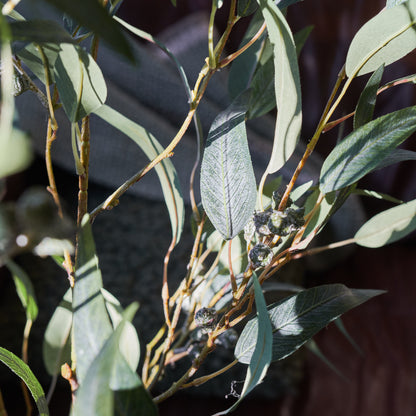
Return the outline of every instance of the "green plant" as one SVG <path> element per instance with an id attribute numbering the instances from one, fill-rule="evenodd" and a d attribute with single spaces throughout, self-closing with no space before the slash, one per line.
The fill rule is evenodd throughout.
<path id="1" fill-rule="evenodd" d="M 27 316 L 22 359 L 1 347 L 0 360 L 26 382 L 41 415 L 49 414 L 43 390 L 26 363 L 29 332 L 38 310 L 29 276 L 11 259 L 20 252 L 31 251 L 41 256 L 50 255 L 67 270 L 69 290 L 52 317 L 44 338 L 45 364 L 52 376 L 62 372 L 74 391 L 73 415 L 157 414 L 157 405 L 181 389 L 206 383 L 239 362 L 247 365 L 247 376 L 239 399 L 225 414 L 235 409 L 242 399 L 263 380 L 271 363 L 286 357 L 308 342 L 318 331 L 349 310 L 383 292 L 378 290 L 350 289 L 341 284 L 327 285 L 307 289 L 267 306 L 261 286 L 288 263 L 307 255 L 353 243 L 376 248 L 396 241 L 416 229 L 416 201 L 402 202 L 383 194 L 373 193 L 376 197 L 392 201 L 397 205 L 369 219 L 351 239 L 309 249 L 310 244 L 351 194 L 371 194 L 357 187 L 359 180 L 372 171 L 400 161 L 415 159 L 414 153 L 397 149 L 416 129 L 416 107 L 405 108 L 372 120 L 377 95 L 386 89 L 415 79 L 414 75 L 380 86 L 384 67 L 402 58 L 416 47 L 416 0 L 401 2 L 387 1 L 387 7 L 361 28 L 352 41 L 344 64 L 319 122 L 292 177 L 280 194 L 268 177 L 284 167 L 298 145 L 302 120 L 301 92 L 297 58 L 306 34 L 292 35 L 283 11 L 298 0 L 247 0 L 213 1 L 208 36 L 208 57 L 192 90 L 182 66 L 166 47 L 150 35 L 113 16 L 119 2 L 47 0 L 79 23 L 71 33 L 52 21 L 26 20 L 7 3 L 0 18 L 2 74 L 2 94 L 0 128 L 0 176 L 4 178 L 29 166 L 31 155 L 28 137 L 14 125 L 14 96 L 33 89 L 49 113 L 46 135 L 46 164 L 49 181 L 49 193 L 42 189 L 29 189 L 15 202 L 3 202 L 0 207 L 0 261 L 10 270 Z M 166 321 L 147 346 L 139 378 L 140 345 L 131 321 L 137 309 L 136 303 L 123 310 L 118 301 L 103 288 L 91 227 L 96 215 L 117 205 L 121 196 L 153 169 L 159 174 L 172 226 L 172 240 L 166 258 L 162 282 L 162 302 Z M 164 149 L 152 134 L 106 104 L 106 82 L 96 61 L 99 36 L 119 54 L 134 59 L 120 27 L 159 46 L 175 62 L 189 99 L 189 111 L 177 135 Z M 200 146 L 204 148 L 200 183 L 202 204 L 196 204 L 193 189 L 194 177 L 190 179 L 194 242 L 184 280 L 172 295 L 168 280 L 167 266 L 172 249 L 180 242 L 184 221 L 184 201 L 177 183 L 177 169 L 169 158 L 193 120 L 198 127 L 198 108 L 213 73 L 230 65 L 230 106 L 217 115 L 203 144 L 201 129 L 197 128 Z M 89 117 L 91 113 L 127 134 L 151 160 L 94 210 L 87 207 L 90 136 Z M 324 162 L 318 180 L 297 187 L 295 183 L 323 133 L 346 119 L 330 120 L 355 78 L 372 73 L 353 112 L 353 130 L 336 145 Z M 59 131 L 55 116 L 61 106 L 70 123 L 74 157 L 79 183 L 77 226 L 63 212 L 51 161 L 51 149 Z M 276 129 L 270 161 L 260 183 L 256 183 L 247 141 L 246 122 L 277 107 Z M 220 337 L 235 337 L 234 327 L 243 321 L 244 327 L 235 344 L 235 360 L 211 375 L 198 377 L 198 369 L 214 350 Z M 195 358 L 182 376 L 161 394 L 153 398 L 150 391 L 163 376 L 164 367 L 179 358 L 178 351 L 191 344 Z M 237 21 L 251 18 L 250 26 L 239 50 L 224 57 L 223 50 Z M 216 11 L 229 6 L 228 26 L 215 45 L 213 31 Z M 36 86 L 28 74 L 29 69 L 43 84 L 45 93 Z M 70 238 L 76 232 L 76 248 Z M 256 316 L 251 316 L 255 304 Z"/>

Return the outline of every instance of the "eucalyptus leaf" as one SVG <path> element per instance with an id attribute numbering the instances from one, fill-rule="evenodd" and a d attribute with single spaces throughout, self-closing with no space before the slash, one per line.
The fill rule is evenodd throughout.
<path id="1" fill-rule="evenodd" d="M 366 74 L 374 71 L 383 64 L 386 66 L 398 60 L 412 51 L 416 46 L 416 33 L 415 29 L 416 19 L 416 0 L 409 0 L 406 2 L 383 10 L 364 25 L 361 28 L 354 37 L 349 48 L 346 61 L 346 73 L 348 77 L 353 77 Z"/>
<path id="2" fill-rule="evenodd" d="M 0 179 L 19 172 L 27 168 L 30 164 L 33 158 L 33 154 L 29 138 L 26 133 L 17 129 L 13 128 L 11 132 L 11 136 L 7 139 L 4 135 L 0 141 Z"/>
<path id="3" fill-rule="evenodd" d="M 47 326 L 44 336 L 42 348 L 43 359 L 47 372 L 52 376 L 60 374 L 62 364 L 71 363 L 71 353 L 70 336 L 72 324 L 72 290 L 68 289 L 63 298 L 55 310 Z"/>
<path id="4" fill-rule="evenodd" d="M 73 314 L 73 347 L 77 362 L 77 376 L 78 382 L 82 385 L 88 369 L 92 362 L 94 362 L 102 347 L 113 331 L 106 309 L 104 299 L 101 292 L 102 284 L 102 279 L 95 250 L 95 246 L 88 214 L 82 220 L 80 231 L 78 235 L 78 253 L 75 271 L 75 283 L 73 291 L 73 300 L 72 304 Z"/>
<path id="5" fill-rule="evenodd" d="M 237 16 L 244 17 L 248 16 L 252 14 L 257 10 L 258 6 L 257 1 L 255 0 L 238 0 L 237 7 Z"/>
<path id="6" fill-rule="evenodd" d="M 390 8 L 398 5 L 403 3 L 407 1 L 408 0 L 387 0 L 386 3 L 386 8 Z"/>
<path id="7" fill-rule="evenodd" d="M 35 321 L 37 317 L 38 313 L 38 308 L 34 289 L 31 281 L 29 277 L 25 271 L 21 267 L 12 261 L 10 260 L 5 263 L 7 267 L 11 273 L 16 287 L 16 291 L 23 306 L 25 310 L 27 320 Z"/>
<path id="8" fill-rule="evenodd" d="M 59 53 L 54 66 L 54 76 L 61 100 L 65 111 L 68 117 L 71 122 L 76 122 L 100 107 L 105 102 L 107 95 L 107 89 L 105 81 L 101 71 L 94 59 L 81 48 L 70 44 L 61 44 Z"/>
<path id="9" fill-rule="evenodd" d="M 394 149 L 391 153 L 382 160 L 379 163 L 376 169 L 381 169 L 388 166 L 401 162 L 406 161 L 416 160 L 416 152 L 404 149 Z"/>
<path id="10" fill-rule="evenodd" d="M 340 283 L 320 286 L 305 290 L 297 294 L 288 297 L 267 307 L 273 328 L 273 344 L 272 361 L 280 360 L 288 356 L 297 350 L 320 330 L 347 311 L 384 292 L 379 290 L 350 289 Z M 247 324 L 241 334 L 235 349 L 235 355 L 241 363 L 250 363 L 256 346 L 258 329 L 258 318 L 253 318 Z"/>
<path id="11" fill-rule="evenodd" d="M 416 229 L 416 200 L 396 206 L 380 213 L 368 220 L 358 231 L 354 237 L 355 242 L 359 245 L 372 248 L 381 247 L 396 241 L 404 237 Z"/>
<path id="12" fill-rule="evenodd" d="M 283 15 L 272 0 L 258 0 L 262 12 L 266 22 L 269 38 L 273 45 L 274 51 L 275 87 L 276 100 L 278 111 L 273 148 L 271 158 L 267 168 L 268 174 L 273 173 L 280 169 L 290 157 L 295 149 L 299 139 L 302 121 L 301 106 L 301 97 L 299 73 L 296 50 L 292 34 L 288 25 Z"/>
<path id="13" fill-rule="evenodd" d="M 0 361 L 10 368 L 16 375 L 20 377 L 23 382 L 25 383 L 32 395 L 36 404 L 40 416 L 49 416 L 49 411 L 44 392 L 40 384 L 27 364 L 11 352 L 1 347 L 0 348 Z"/>
<path id="14" fill-rule="evenodd" d="M 282 10 L 286 8 L 303 0 L 277 0 L 276 3 L 279 8 L 280 9 Z"/>
<path id="15" fill-rule="evenodd" d="M 392 151 L 412 134 L 416 129 L 416 106 L 399 110 L 376 119 L 366 124 L 353 132 L 339 143 L 332 151 L 326 159 L 323 164 L 320 175 L 320 188 L 323 194 L 343 188 L 354 183 L 373 170 L 377 168 L 381 160 L 385 159 Z"/>
<path id="16" fill-rule="evenodd" d="M 184 204 L 177 172 L 171 160 L 167 158 L 154 167 L 161 184 L 164 197 L 169 213 L 173 236 L 176 240 L 176 245 L 180 240 L 184 223 Z M 135 142 L 143 151 L 151 161 L 162 152 L 163 148 L 153 135 L 142 127 L 107 105 L 104 105 L 93 112 L 98 116 L 111 125 L 125 134 Z"/>
<path id="17" fill-rule="evenodd" d="M 317 228 L 321 228 L 325 223 L 334 205 L 336 198 L 335 192 L 333 192 L 326 195 L 309 222 L 305 230 L 304 235 L 304 239 Z M 310 213 L 315 206 L 317 199 L 320 194 L 319 190 L 315 190 L 308 197 L 305 203 L 305 212 L 306 214 Z"/>
<path id="18" fill-rule="evenodd" d="M 377 97 L 377 93 L 384 70 L 384 63 L 372 74 L 360 96 L 356 107 L 354 117 L 353 124 L 354 130 L 362 126 L 368 122 L 372 120 Z"/>
<path id="19" fill-rule="evenodd" d="M 138 375 L 133 372 L 120 353 L 119 348 L 120 339 L 126 322 L 130 322 L 139 305 L 133 303 L 126 310 L 121 321 L 112 335 L 108 338 L 89 368 L 85 377 L 85 381 L 78 390 L 73 408 L 73 416 L 82 416 L 86 414 L 101 416 L 112 416 L 116 414 L 143 415 L 156 415 L 157 411 L 150 397 L 146 392 Z M 124 413 L 128 407 L 129 413 Z"/>
<path id="20" fill-rule="evenodd" d="M 369 190 L 363 189 L 359 189 L 355 188 L 353 192 L 355 194 L 373 198 L 380 199 L 399 204 L 403 203 L 403 201 L 396 198 L 392 196 L 387 194 Z"/>
<path id="21" fill-rule="evenodd" d="M 226 110 L 219 114 L 211 125 L 206 144 L 201 167 L 201 198 L 204 209 L 212 223 L 226 240 L 232 239 L 242 230 L 250 218 L 254 209 L 256 201 L 256 183 L 247 141 L 245 121 L 245 116 L 247 109 L 247 92 L 243 96 L 239 96 Z"/>
<path id="22" fill-rule="evenodd" d="M 218 416 L 227 414 L 235 409 L 244 398 L 248 394 L 264 379 L 272 359 L 272 346 L 273 340 L 272 327 L 262 290 L 255 273 L 252 275 L 257 313 L 258 330 L 255 347 L 249 363 L 245 380 L 240 397 L 235 404 L 224 412 L 217 413 Z M 240 358 L 236 355 L 237 359 Z M 238 342 L 236 348 L 237 350 Z"/>
<path id="23" fill-rule="evenodd" d="M 101 38 L 115 51 L 125 56 L 133 61 L 133 55 L 130 46 L 124 36 L 120 27 L 111 17 L 102 5 L 96 0 L 45 0 L 49 3 L 75 19 L 80 24 L 88 28 L 97 34 Z"/>
<path id="24" fill-rule="evenodd" d="M 31 20 L 29 21 L 24 21 L 12 22 L 10 25 L 13 40 L 16 41 L 42 43 L 46 43 L 50 42 L 57 43 L 76 43 L 75 39 L 73 39 L 67 31 L 62 28 L 57 22 L 49 20 Z"/>
<path id="25" fill-rule="evenodd" d="M 294 34 L 294 40 L 296 47 L 296 51 L 298 58 L 304 46 L 304 45 L 309 37 L 309 36 L 312 31 L 314 27 L 313 25 L 309 25 L 300 30 Z"/>

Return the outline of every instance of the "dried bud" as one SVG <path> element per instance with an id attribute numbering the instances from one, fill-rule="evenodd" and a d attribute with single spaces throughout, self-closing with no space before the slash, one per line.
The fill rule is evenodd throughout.
<path id="1" fill-rule="evenodd" d="M 253 216 L 253 220 L 256 232 L 261 236 L 266 236 L 271 234 L 271 232 L 268 227 L 268 223 L 271 213 L 271 211 L 258 211 L 260 212 L 256 212 Z"/>
<path id="2" fill-rule="evenodd" d="M 259 243 L 250 250 L 249 254 L 249 258 L 254 267 L 254 268 L 263 267 L 267 266 L 271 262 L 273 257 L 273 253 L 271 249 L 266 245 L 262 243 Z"/>
<path id="3" fill-rule="evenodd" d="M 278 209 L 279 206 L 283 196 L 280 192 L 276 191 L 274 191 L 272 197 L 272 202 L 271 204 L 273 209 Z M 290 207 L 293 203 L 292 199 L 289 197 L 286 204 L 286 207 Z"/>
<path id="4" fill-rule="evenodd" d="M 194 319 L 196 326 L 201 328 L 202 332 L 206 333 L 210 332 L 215 328 L 217 321 L 217 311 L 213 308 L 208 308 L 204 307 L 200 309 L 195 313 Z"/>

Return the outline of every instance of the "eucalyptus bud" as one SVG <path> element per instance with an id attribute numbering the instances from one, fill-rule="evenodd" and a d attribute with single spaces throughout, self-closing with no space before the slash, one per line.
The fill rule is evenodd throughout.
<path id="1" fill-rule="evenodd" d="M 272 195 L 272 204 L 271 202 L 272 209 L 278 209 L 279 206 L 283 196 L 283 194 L 277 191 L 274 191 Z M 293 203 L 292 199 L 289 197 L 286 203 L 286 207 L 290 207 Z"/>
<path id="2" fill-rule="evenodd" d="M 253 216 L 253 220 L 256 232 L 261 236 L 266 236 L 271 234 L 271 232 L 267 225 L 271 214 L 271 211 L 267 210 L 268 211 L 262 211 L 256 212 Z"/>
<path id="3" fill-rule="evenodd" d="M 205 333 L 211 332 L 215 327 L 217 323 L 217 311 L 213 308 L 209 308 L 203 307 L 196 312 L 194 318 L 195 323 L 197 327 L 201 328 L 202 332 Z"/>
<path id="4" fill-rule="evenodd" d="M 250 250 L 249 255 L 250 262 L 253 264 L 254 268 L 263 267 L 265 267 L 271 263 L 273 257 L 273 253 L 271 249 L 265 244 L 261 243 L 259 243 Z"/>

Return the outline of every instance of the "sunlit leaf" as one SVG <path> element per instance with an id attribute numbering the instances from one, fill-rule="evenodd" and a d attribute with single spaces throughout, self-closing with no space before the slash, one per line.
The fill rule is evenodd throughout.
<path id="1" fill-rule="evenodd" d="M 70 121 L 75 122 L 79 120 L 98 108 L 105 102 L 107 95 L 107 89 L 105 81 L 101 71 L 94 59 L 81 48 L 70 44 L 61 44 L 59 53 L 54 65 L 54 76 L 61 100 L 65 111 Z"/>
<path id="2" fill-rule="evenodd" d="M 37 407 L 40 416 L 49 416 L 49 411 L 44 392 L 40 384 L 27 364 L 25 364 L 22 360 L 12 353 L 4 348 L 0 347 L 0 361 L 10 368 L 14 373 L 20 377 L 22 381 L 26 384 L 33 397 Z"/>
<path id="3" fill-rule="evenodd" d="M 416 0 L 408 0 L 407 2 L 393 7 L 384 9 L 361 28 L 354 37 L 352 41 L 347 55 L 346 66 L 346 73 L 348 77 L 352 77 L 372 72 L 378 68 L 383 64 L 386 66 L 398 60 L 413 50 L 416 46 L 416 32 L 414 28 L 416 23 Z"/>
<path id="4" fill-rule="evenodd" d="M 377 168 L 381 160 L 385 159 L 394 149 L 411 135 L 416 129 L 416 107 L 409 107 L 383 116 L 366 124 L 353 132 L 339 143 L 328 156 L 322 167 L 320 177 L 320 189 L 324 193 L 340 189 L 354 183 L 373 170 Z"/>
<path id="5" fill-rule="evenodd" d="M 177 172 L 173 164 L 170 159 L 166 159 L 154 167 L 159 178 L 161 184 L 164 197 L 169 213 L 172 229 L 172 234 L 176 239 L 176 243 L 178 243 L 182 233 L 184 221 L 184 204 Z M 143 151 L 150 160 L 152 160 L 163 151 L 163 148 L 153 135 L 142 127 L 115 110 L 105 105 L 94 111 L 94 113 L 114 127 L 124 133 L 136 143 Z"/>
<path id="6" fill-rule="evenodd" d="M 235 100 L 231 106 L 217 116 L 212 124 L 208 135 L 201 167 L 201 198 L 203 206 L 211 222 L 226 240 L 231 239 L 243 229 L 253 212 L 256 200 L 256 183 L 252 164 L 247 142 L 245 119 L 247 108 L 246 100 L 248 95 L 244 94 Z"/>
<path id="7" fill-rule="evenodd" d="M 404 237 L 416 229 L 416 199 L 407 203 L 396 206 L 380 213 L 373 217 L 364 224 L 355 235 L 354 239 L 356 243 L 362 246 L 374 248 L 379 247 L 392 243 Z"/>
<path id="8" fill-rule="evenodd" d="M 361 94 L 356 107 L 354 117 L 353 124 L 354 130 L 362 126 L 368 122 L 372 120 L 377 97 L 377 93 L 384 70 L 384 65 L 381 65 L 372 75 L 368 81 L 364 89 Z"/>
<path id="9" fill-rule="evenodd" d="M 101 292 L 102 284 L 102 279 L 97 257 L 95 253 L 95 246 L 88 214 L 82 220 L 81 228 L 78 235 L 78 253 L 75 271 L 75 283 L 73 291 L 73 300 L 72 304 L 73 314 L 73 346 L 77 362 L 77 378 L 79 383 L 82 384 L 86 375 L 88 368 L 95 359 L 102 347 L 113 331 L 106 309 L 103 296 Z"/>
<path id="10" fill-rule="evenodd" d="M 379 290 L 350 289 L 341 284 L 331 284 L 308 289 L 268 306 L 269 313 L 273 329 L 273 346 L 272 361 L 283 359 L 297 350 L 320 330 L 347 311 L 384 292 Z M 249 363 L 254 352 L 257 340 L 258 324 L 257 318 L 253 318 L 247 324 L 243 330 L 235 349 L 235 356 L 243 363 Z"/>
<path id="11" fill-rule="evenodd" d="M 272 0 L 258 0 L 259 4 L 267 25 L 269 38 L 274 47 L 275 91 L 278 114 L 275 131 L 275 135 L 271 159 L 267 168 L 267 173 L 273 173 L 282 167 L 291 156 L 298 142 L 302 122 L 301 97 L 299 73 L 296 50 L 292 34 L 288 25 L 283 15 Z"/>

